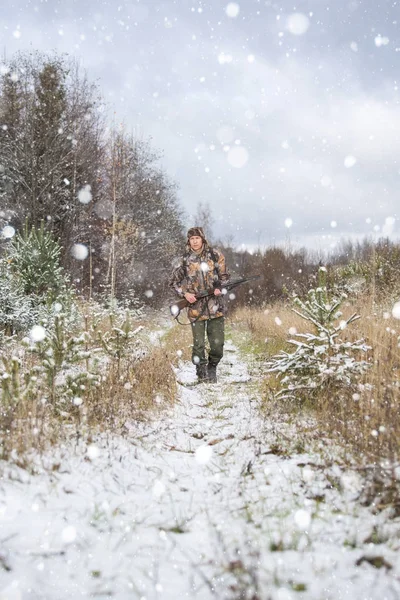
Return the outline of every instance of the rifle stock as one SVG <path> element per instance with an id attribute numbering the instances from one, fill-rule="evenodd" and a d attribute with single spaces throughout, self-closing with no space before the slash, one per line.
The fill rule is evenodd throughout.
<path id="1" fill-rule="evenodd" d="M 185 298 L 182 298 L 170 305 L 170 312 L 173 317 L 178 317 L 181 311 L 185 308 L 191 305 Z M 250 277 L 226 282 L 226 284 L 221 286 L 222 290 L 229 290 L 237 286 L 250 281 L 255 280 L 260 278 L 260 275 L 256 275 Z M 195 294 L 197 300 L 210 297 L 214 295 L 214 289 L 212 290 L 208 290 Z"/>

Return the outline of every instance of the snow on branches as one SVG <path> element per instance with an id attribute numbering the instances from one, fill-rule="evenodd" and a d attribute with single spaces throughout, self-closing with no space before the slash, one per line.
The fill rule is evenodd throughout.
<path id="1" fill-rule="evenodd" d="M 346 297 L 345 294 L 329 297 L 325 283 L 325 271 L 322 266 L 319 271 L 319 287 L 309 290 L 306 300 L 294 295 L 293 301 L 295 306 L 292 310 L 313 327 L 314 331 L 310 333 L 297 333 L 287 342 L 295 346 L 294 352 L 282 351 L 267 361 L 267 372 L 275 374 L 281 387 L 274 397 L 282 399 L 304 399 L 313 397 L 322 392 L 343 387 L 355 387 L 360 377 L 367 369 L 370 364 L 361 357 L 370 349 L 363 340 L 352 341 L 340 339 L 344 330 L 361 317 L 355 313 L 344 319 L 340 307 Z"/>

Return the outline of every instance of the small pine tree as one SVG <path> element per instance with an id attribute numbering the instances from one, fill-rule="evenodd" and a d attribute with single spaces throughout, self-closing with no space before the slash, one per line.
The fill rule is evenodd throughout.
<path id="1" fill-rule="evenodd" d="M 9 252 L 12 270 L 20 278 L 25 294 L 30 295 L 35 295 L 41 298 L 45 297 L 52 301 L 66 289 L 66 277 L 60 264 L 61 248 L 58 242 L 44 226 L 43 221 L 40 228 L 33 227 L 29 229 L 27 222 L 23 231 L 17 234 L 11 243 Z"/>
<path id="2" fill-rule="evenodd" d="M 96 356 L 97 349 L 89 350 L 90 336 L 86 330 L 77 336 L 69 329 L 68 315 L 60 314 L 55 316 L 51 328 L 47 329 L 44 339 L 30 345 L 30 351 L 39 358 L 39 370 L 45 376 L 50 402 L 58 408 L 63 407 L 76 395 L 85 395 L 89 394 L 93 385 L 97 385 L 99 378 Z"/>
<path id="3" fill-rule="evenodd" d="M 303 300 L 296 296 L 292 299 L 297 307 L 291 310 L 312 325 L 315 329 L 314 333 L 296 334 L 296 339 L 291 339 L 287 341 L 297 347 L 293 353 L 282 351 L 267 362 L 267 372 L 276 374 L 281 386 L 276 395 L 277 398 L 297 399 L 309 399 L 315 397 L 322 392 L 332 391 L 345 385 L 349 387 L 355 386 L 360 375 L 365 372 L 369 365 L 366 361 L 359 359 L 359 354 L 366 352 L 369 348 L 362 339 L 355 342 L 340 340 L 340 333 L 360 317 L 356 313 L 345 319 L 341 319 L 342 315 L 340 307 L 346 295 L 329 298 L 325 284 L 326 270 L 322 266 L 319 271 L 319 288 L 309 290 L 307 299 Z"/>
<path id="4" fill-rule="evenodd" d="M 9 261 L 3 258 L 0 262 L 0 334 L 12 335 L 18 332 L 23 331 L 32 326 L 37 317 L 37 313 L 30 297 L 26 296 L 20 281 L 12 275 Z"/>

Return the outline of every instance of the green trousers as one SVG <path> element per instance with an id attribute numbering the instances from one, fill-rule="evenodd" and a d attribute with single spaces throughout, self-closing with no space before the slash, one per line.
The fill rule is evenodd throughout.
<path id="1" fill-rule="evenodd" d="M 206 320 L 199 320 L 192 323 L 193 344 L 192 353 L 192 362 L 197 365 L 203 364 L 207 364 L 207 360 L 205 352 L 205 339 L 206 333 L 210 347 L 208 359 L 209 364 L 217 365 L 223 356 L 224 336 L 224 316 Z"/>

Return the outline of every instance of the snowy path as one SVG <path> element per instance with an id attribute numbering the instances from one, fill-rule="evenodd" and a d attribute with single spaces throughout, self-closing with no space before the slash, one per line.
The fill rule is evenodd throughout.
<path id="1" fill-rule="evenodd" d="M 400 598 L 400 521 L 389 521 L 383 513 L 376 516 L 367 508 L 360 507 L 355 500 L 361 484 L 357 477 L 334 468 L 324 469 L 319 455 L 291 455 L 277 453 L 275 429 L 280 425 L 263 424 L 259 417 L 255 383 L 250 380 L 234 346 L 227 344 L 219 384 L 181 388 L 180 402 L 158 422 L 133 427 L 125 438 L 102 437 L 91 447 L 77 450 L 60 449 L 54 459 L 55 470 L 32 476 L 21 470 L 11 469 L 0 485 L 0 600 L 69 600 L 77 598 L 114 598 L 118 600 L 174 600 L 185 598 L 200 600 L 280 600 L 303 599 L 396 600 Z M 184 364 L 177 374 L 179 381 L 193 380 L 192 365 Z M 376 568 L 368 561 L 381 556 L 382 568 Z"/>

